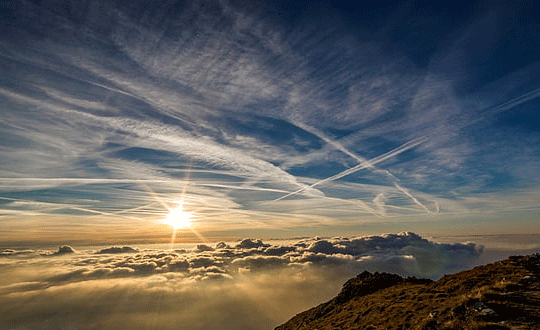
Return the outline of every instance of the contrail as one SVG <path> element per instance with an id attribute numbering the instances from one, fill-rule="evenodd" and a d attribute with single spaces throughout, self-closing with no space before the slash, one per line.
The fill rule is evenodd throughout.
<path id="1" fill-rule="evenodd" d="M 518 105 L 538 97 L 540 96 L 540 88 L 534 90 L 515 98 L 508 101 L 500 105 L 493 107 L 492 110 L 495 113 L 499 113 L 510 109 Z"/>
<path id="2" fill-rule="evenodd" d="M 406 143 L 384 154 L 378 156 L 370 160 L 366 160 L 366 161 L 342 172 L 328 178 L 319 181 L 313 184 L 309 187 L 312 187 L 328 181 L 333 181 L 341 178 L 363 169 L 368 168 L 373 168 L 377 164 L 388 159 L 398 155 L 403 152 L 408 150 L 426 141 L 426 138 L 417 138 Z"/>
<path id="3" fill-rule="evenodd" d="M 337 142 L 325 136 L 324 134 L 313 127 L 308 126 L 303 124 L 299 122 L 293 121 L 292 123 L 296 126 L 316 136 L 327 143 L 333 146 L 347 155 L 361 163 L 367 162 L 367 159 L 366 159 L 351 152 L 347 149 Z"/>
<path id="4" fill-rule="evenodd" d="M 341 144 L 327 137 L 321 132 L 314 128 L 303 124 L 299 122 L 293 121 L 292 123 L 298 127 L 316 136 L 352 158 L 358 161 L 358 165 L 328 178 L 319 181 L 309 186 L 290 193 L 272 201 L 278 201 L 297 194 L 311 188 L 326 182 L 333 181 L 356 172 L 363 169 L 368 168 L 372 169 L 376 171 L 381 171 L 393 179 L 395 187 L 409 198 L 416 204 L 428 212 L 430 212 L 428 208 L 423 204 L 406 189 L 397 183 L 397 178 L 387 170 L 376 169 L 374 165 L 426 141 L 426 137 L 419 139 L 412 140 L 398 148 L 375 158 L 368 160 L 351 152 Z M 490 109 L 493 114 L 495 114 L 506 111 L 530 100 L 540 97 L 540 88 L 534 90 L 512 99 Z M 438 204 L 436 206 L 438 214 L 440 208 Z M 468 124 L 474 123 L 474 121 Z"/>
<path id="5" fill-rule="evenodd" d="M 394 185 L 398 190 L 402 192 L 412 200 L 413 200 L 413 202 L 423 208 L 426 212 L 431 213 L 428 208 L 417 199 L 406 189 L 401 186 L 397 183 L 394 183 Z"/>
<path id="6" fill-rule="evenodd" d="M 331 139 L 326 136 L 321 132 L 315 128 L 311 127 L 299 122 L 293 121 L 292 124 L 316 136 L 322 140 L 336 148 L 338 150 L 349 156 L 357 161 L 361 164 L 365 164 L 367 169 L 369 168 L 376 172 L 381 172 L 395 180 L 397 179 L 393 174 L 388 171 L 375 168 L 367 159 L 356 154 L 350 151 L 341 144 Z"/>
<path id="7" fill-rule="evenodd" d="M 321 180 L 316 182 L 309 186 L 300 189 L 278 198 L 272 201 L 273 202 L 278 201 L 297 194 L 311 188 L 324 183 L 336 180 L 366 168 L 373 168 L 375 165 L 388 159 L 396 156 L 426 141 L 428 138 L 421 137 L 410 141 L 388 152 L 378 156 L 370 160 L 366 160 L 355 166 L 330 177 Z M 413 200 L 417 203 L 420 203 L 414 198 Z M 408 193 L 407 196 L 411 197 L 410 193 Z"/>
<path id="8" fill-rule="evenodd" d="M 540 97 L 540 88 L 534 90 L 514 98 L 507 101 L 501 104 L 483 109 L 479 114 L 481 117 L 471 120 L 463 126 L 466 127 L 486 119 L 487 118 L 491 118 L 491 116 L 498 114 L 511 109 L 521 104 L 533 99 Z"/>
<path id="9" fill-rule="evenodd" d="M 303 124 L 299 122 L 293 121 L 292 123 L 298 127 L 304 130 L 313 134 L 356 160 L 360 163 L 358 170 L 365 168 L 368 168 L 377 173 L 381 173 L 391 178 L 394 183 L 400 181 L 392 173 L 386 170 L 379 169 L 375 167 L 373 162 L 366 159 L 351 152 L 341 144 L 327 137 L 321 132 L 314 128 Z M 415 197 L 412 201 L 417 204 L 419 203 L 425 208 L 427 207 L 418 201 Z M 409 193 L 405 195 L 409 197 L 414 197 Z M 427 139 L 427 136 L 421 139 Z M 299 192 L 294 192 L 291 194 L 295 194 Z M 300 191 L 306 190 L 305 188 Z M 283 196 L 284 199 L 287 196 Z M 351 174 L 348 173 L 344 175 Z M 416 141 L 414 140 L 409 142 Z"/>
<path id="10" fill-rule="evenodd" d="M 386 216 L 385 204 L 384 199 L 385 198 L 384 193 L 380 193 L 373 199 L 372 203 L 373 202 L 377 208 L 377 209 L 381 216 Z"/>

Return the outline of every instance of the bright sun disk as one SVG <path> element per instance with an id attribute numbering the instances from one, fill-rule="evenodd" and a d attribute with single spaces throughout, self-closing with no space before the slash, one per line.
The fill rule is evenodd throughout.
<path id="1" fill-rule="evenodd" d="M 171 209 L 169 213 L 166 217 L 162 222 L 171 226 L 175 229 L 187 228 L 191 226 L 191 220 L 192 212 L 187 212 L 183 210 L 183 206 L 181 203 L 177 208 Z"/>

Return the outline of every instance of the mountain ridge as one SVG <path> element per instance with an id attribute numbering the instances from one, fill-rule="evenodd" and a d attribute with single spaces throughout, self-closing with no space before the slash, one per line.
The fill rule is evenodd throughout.
<path id="1" fill-rule="evenodd" d="M 444 276 L 436 281 L 411 277 L 405 278 L 391 273 L 370 273 L 366 271 L 347 281 L 338 295 L 325 303 L 298 314 L 285 323 L 275 328 L 275 330 L 339 329 L 346 330 L 367 329 L 371 330 L 384 329 L 455 330 L 459 329 L 476 330 L 499 330 L 540 329 L 540 270 L 540 253 L 524 256 L 513 256 L 503 260 L 457 273 Z"/>

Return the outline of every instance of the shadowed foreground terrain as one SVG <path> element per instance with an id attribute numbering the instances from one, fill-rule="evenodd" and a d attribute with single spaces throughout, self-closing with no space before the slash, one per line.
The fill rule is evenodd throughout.
<path id="1" fill-rule="evenodd" d="M 307 311 L 300 313 L 275 330 L 312 329 L 421 329 L 468 329 L 473 330 L 486 329 L 540 329 L 540 253 L 527 256 L 514 256 L 504 260 L 451 275 L 447 275 L 435 282 L 427 279 L 405 278 L 393 274 L 364 272 L 345 283 L 341 292 L 331 300 Z"/>

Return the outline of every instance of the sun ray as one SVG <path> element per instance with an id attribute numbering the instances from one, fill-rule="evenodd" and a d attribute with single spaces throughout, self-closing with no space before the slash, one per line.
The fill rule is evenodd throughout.
<path id="1" fill-rule="evenodd" d="M 192 212 L 184 211 L 183 206 L 183 202 L 180 202 L 176 208 L 170 209 L 169 214 L 167 214 L 166 218 L 162 220 L 162 222 L 171 226 L 176 230 L 184 228 L 191 228 Z"/>

